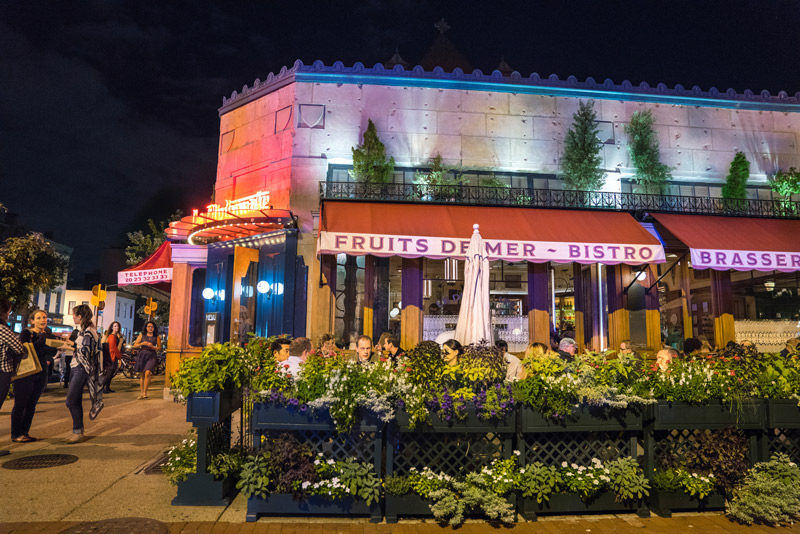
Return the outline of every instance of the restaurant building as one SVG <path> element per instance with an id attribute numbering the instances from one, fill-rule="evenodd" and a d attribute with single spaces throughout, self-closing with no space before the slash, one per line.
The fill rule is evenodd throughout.
<path id="1" fill-rule="evenodd" d="M 331 332 L 346 346 L 356 334 L 399 333 L 404 348 L 454 329 L 463 283 L 463 259 L 474 224 L 478 224 L 492 262 L 490 292 L 496 334 L 519 352 L 531 340 L 549 342 L 553 330 L 574 335 L 582 346 L 596 350 L 616 347 L 627 338 L 642 350 L 658 349 L 664 341 L 679 347 L 685 337 L 704 336 L 715 346 L 737 338 L 737 326 L 755 336 L 791 337 L 800 318 L 800 206 L 795 200 L 774 198 L 769 182 L 776 172 L 800 165 L 800 93 L 794 95 L 676 88 L 576 80 L 453 70 L 333 64 L 299 62 L 233 93 L 220 108 L 219 158 L 213 205 L 200 208 L 167 230 L 171 243 L 172 295 L 168 352 L 171 358 L 195 352 L 208 342 L 245 339 L 247 333 L 319 336 Z M 566 191 L 559 175 L 565 136 L 580 101 L 594 100 L 607 182 L 599 192 Z M 664 195 L 637 194 L 625 129 L 635 111 L 652 111 L 663 162 L 671 167 L 672 178 Z M 395 164 L 392 183 L 377 185 L 352 180 L 353 147 L 359 146 L 370 119 Z M 738 150 L 744 152 L 751 166 L 747 201 L 725 202 L 720 195 L 731 161 Z M 466 183 L 457 187 L 424 187 L 415 182 L 436 155 Z"/>

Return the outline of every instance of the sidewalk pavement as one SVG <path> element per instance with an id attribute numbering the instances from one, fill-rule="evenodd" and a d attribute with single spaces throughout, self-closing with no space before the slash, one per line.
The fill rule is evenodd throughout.
<path id="1" fill-rule="evenodd" d="M 30 434 L 40 440 L 29 444 L 11 443 L 9 432 L 12 401 L 6 401 L 0 413 L 0 449 L 9 449 L 11 454 L 0 459 L 0 463 L 35 454 L 71 454 L 79 457 L 78 461 L 64 466 L 29 470 L 0 469 L 0 533 L 57 533 L 83 525 L 84 531 L 89 532 L 90 522 L 118 518 L 149 518 L 166 523 L 172 533 L 259 532 L 273 534 L 304 534 L 315 532 L 330 534 L 418 534 L 453 530 L 430 521 L 402 521 L 397 525 L 370 524 L 366 518 L 341 519 L 303 518 L 262 518 L 256 523 L 245 523 L 246 499 L 239 494 L 228 507 L 182 507 L 170 505 L 176 491 L 161 474 L 144 474 L 140 472 L 173 444 L 183 439 L 190 426 L 185 420 L 185 406 L 161 397 L 163 377 L 154 377 L 149 400 L 138 400 L 138 382 L 118 375 L 112 385 L 116 392 L 104 396 L 105 408 L 94 422 L 86 419 L 87 442 L 69 445 L 63 441 L 71 434 L 71 420 L 64 404 L 66 392 L 59 384 L 50 384 L 38 405 Z M 757 533 L 776 530 L 765 527 L 746 527 L 730 522 L 721 513 L 677 514 L 671 519 L 652 518 L 640 519 L 632 515 L 602 516 L 543 517 L 536 523 L 522 522 L 507 528 L 514 531 L 557 534 L 584 533 L 666 532 L 701 533 Z M 482 522 L 469 522 L 456 531 L 466 534 L 484 532 L 493 528 Z M 796 525 L 777 532 L 800 532 L 800 526 Z M 88 410 L 88 395 L 84 395 L 84 407 Z"/>

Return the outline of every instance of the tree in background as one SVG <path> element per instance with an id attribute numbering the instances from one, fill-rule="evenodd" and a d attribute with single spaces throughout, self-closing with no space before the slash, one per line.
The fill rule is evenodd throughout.
<path id="1" fill-rule="evenodd" d="M 12 302 L 15 310 L 24 313 L 30 309 L 34 292 L 50 292 L 65 280 L 68 268 L 68 260 L 56 251 L 52 244 L 39 233 L 32 232 L 20 237 L 12 237 L 5 240 L 0 247 L 0 294 Z"/>
<path id="2" fill-rule="evenodd" d="M 561 161 L 564 184 L 567 189 L 590 191 L 596 191 L 601 189 L 605 182 L 606 172 L 601 168 L 602 160 L 599 154 L 602 144 L 598 136 L 599 130 L 596 123 L 596 114 L 593 100 L 584 103 L 580 100 L 578 109 L 573 116 L 573 123 L 566 134 L 564 144 L 564 151 Z"/>
<path id="3" fill-rule="evenodd" d="M 147 222 L 148 227 L 146 231 L 140 230 L 126 234 L 130 243 L 126 248 L 125 252 L 126 256 L 126 261 L 128 265 L 135 265 L 155 252 L 166 239 L 165 231 L 171 222 L 180 220 L 183 214 L 179 209 L 165 221 L 161 221 L 158 223 L 149 218 Z"/>
<path id="4" fill-rule="evenodd" d="M 663 193 L 667 180 L 671 178 L 669 167 L 660 162 L 659 145 L 656 133 L 652 126 L 654 121 L 651 111 L 646 111 L 632 113 L 631 122 L 623 128 L 628 137 L 628 148 L 636 173 L 633 180 L 644 189 L 645 193 Z"/>
<path id="5" fill-rule="evenodd" d="M 161 330 L 169 325 L 170 303 L 169 299 L 162 300 L 156 299 L 152 300 L 157 301 L 158 305 L 155 312 L 150 318 L 158 327 Z M 143 321 L 148 321 L 148 315 L 144 310 L 147 304 L 143 304 L 138 307 L 136 313 Z"/>
<path id="6" fill-rule="evenodd" d="M 386 159 L 385 147 L 378 137 L 374 123 L 369 119 L 367 129 L 364 134 L 362 145 L 352 148 L 353 162 L 353 168 L 349 173 L 357 182 L 382 184 L 391 182 L 395 163 L 393 158 Z"/>
<path id="7" fill-rule="evenodd" d="M 722 199 L 747 199 L 747 193 L 746 186 L 750 173 L 750 164 L 743 152 L 740 151 L 736 153 L 730 165 L 729 172 L 726 178 L 726 182 L 722 189 Z"/>

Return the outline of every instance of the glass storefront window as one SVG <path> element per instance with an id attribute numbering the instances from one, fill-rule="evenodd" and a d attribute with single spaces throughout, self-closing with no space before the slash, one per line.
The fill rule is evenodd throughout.
<path id="1" fill-rule="evenodd" d="M 204 312 L 205 300 L 202 295 L 202 292 L 205 287 L 206 275 L 206 268 L 195 268 L 192 273 L 191 303 L 188 328 L 188 342 L 190 346 L 197 347 L 202 347 L 204 344 Z"/>

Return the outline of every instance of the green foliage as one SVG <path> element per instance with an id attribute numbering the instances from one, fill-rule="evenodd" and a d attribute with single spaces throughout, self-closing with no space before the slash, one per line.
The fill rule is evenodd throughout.
<path id="1" fill-rule="evenodd" d="M 726 503 L 726 514 L 730 517 L 746 524 L 761 522 L 775 525 L 800 520 L 800 469 L 786 454 L 775 454 L 770 461 L 757 464 L 747 475 L 742 484 L 733 491 L 733 498 Z"/>
<path id="2" fill-rule="evenodd" d="M 513 505 L 504 498 L 481 486 L 475 478 L 476 474 L 469 474 L 465 482 L 454 482 L 451 489 L 441 489 L 433 492 L 430 496 L 432 502 L 430 509 L 436 519 L 441 522 L 447 522 L 452 526 L 458 526 L 464 522 L 465 514 L 469 512 L 476 513 L 481 513 L 491 520 L 506 523 L 511 523 L 517 518 Z"/>
<path id="3" fill-rule="evenodd" d="M 564 480 L 559 469 L 553 466 L 547 466 L 538 461 L 525 466 L 522 470 L 520 478 L 520 489 L 524 497 L 531 497 L 535 496 L 538 503 L 549 502 L 550 495 L 559 492 L 564 483 Z"/>
<path id="4" fill-rule="evenodd" d="M 392 475 L 384 479 L 383 485 L 386 493 L 390 495 L 399 496 L 407 495 L 413 492 L 413 487 L 408 476 Z"/>
<path id="5" fill-rule="evenodd" d="M 29 233 L 25 236 L 7 238 L 0 246 L 0 294 L 9 300 L 16 311 L 24 312 L 30 308 L 34 291 L 50 292 L 65 280 L 68 267 L 68 260 L 58 252 L 48 240 L 38 233 Z"/>
<path id="6" fill-rule="evenodd" d="M 166 475 L 169 482 L 174 485 L 186 479 L 188 475 L 196 471 L 197 455 L 197 444 L 195 431 L 193 428 L 188 435 L 181 443 L 170 448 L 168 454 L 166 463 L 162 466 L 162 472 Z"/>
<path id="7" fill-rule="evenodd" d="M 675 469 L 669 468 L 655 471 L 653 479 L 654 486 L 662 491 L 671 492 L 683 491 L 690 496 L 696 497 L 700 500 L 704 499 L 713 492 L 716 486 L 716 481 L 713 474 L 701 474 L 689 472 L 687 469 L 680 467 Z"/>
<path id="8" fill-rule="evenodd" d="M 731 163 L 725 184 L 722 189 L 722 199 L 747 199 L 747 193 L 746 186 L 750 173 L 750 164 L 743 152 L 738 151 Z"/>
<path id="9" fill-rule="evenodd" d="M 449 169 L 443 165 L 443 157 L 438 153 L 429 164 L 431 169 L 427 172 L 417 171 L 414 178 L 414 184 L 420 186 L 418 190 L 421 196 L 426 197 L 431 196 L 435 198 L 451 198 L 457 195 L 460 187 L 468 183 L 468 179 L 461 177 L 461 175 L 451 173 Z"/>
<path id="10" fill-rule="evenodd" d="M 243 349 L 226 342 L 222 344 L 213 344 L 205 347 L 199 357 L 183 359 L 177 372 L 172 375 L 172 387 L 185 397 L 192 393 L 206 391 L 221 391 L 240 388 L 246 383 L 249 372 Z"/>
<path id="11" fill-rule="evenodd" d="M 776 175 L 770 184 L 771 189 L 786 199 L 788 199 L 793 195 L 800 194 L 800 171 L 793 167 L 786 171 L 778 171 Z"/>
<path id="12" fill-rule="evenodd" d="M 411 350 L 407 352 L 408 366 L 409 370 L 407 374 L 409 381 L 416 385 L 423 386 L 429 385 L 434 388 L 440 387 L 445 366 L 440 345 L 433 341 L 422 341 Z"/>
<path id="13" fill-rule="evenodd" d="M 505 364 L 503 351 L 487 343 L 483 342 L 466 346 L 463 353 L 459 359 L 458 365 L 445 367 L 443 373 L 444 380 L 448 383 L 454 385 L 494 384 L 503 381 L 505 377 Z"/>
<path id="14" fill-rule="evenodd" d="M 658 460 L 659 468 L 663 470 L 670 468 L 677 470 L 682 469 L 691 474 L 698 474 L 698 476 L 713 476 L 716 486 L 724 490 L 730 490 L 744 475 L 747 470 L 747 462 L 749 454 L 749 449 L 747 440 L 743 434 L 735 429 L 730 428 L 718 430 L 706 430 L 695 434 L 694 439 L 688 442 L 688 447 L 676 445 L 672 448 L 666 450 Z"/>
<path id="15" fill-rule="evenodd" d="M 243 465 L 247 458 L 245 454 L 240 449 L 233 449 L 213 456 L 208 468 L 213 475 L 218 478 L 223 478 L 232 477 L 238 479 L 240 475 Z"/>
<path id="16" fill-rule="evenodd" d="M 588 191 L 595 191 L 601 189 L 605 182 L 605 172 L 602 167 L 602 159 L 599 154 L 603 144 L 598 137 L 599 129 L 596 122 L 596 116 L 593 100 L 586 102 L 580 101 L 578 110 L 573 114 L 573 124 L 567 132 L 564 141 L 564 150 L 561 162 L 565 187 L 569 189 Z"/>
<path id="17" fill-rule="evenodd" d="M 368 506 L 378 502 L 380 497 L 381 483 L 380 479 L 375 472 L 373 466 L 364 462 L 360 462 L 353 458 L 336 462 L 337 472 L 343 486 L 349 490 L 349 495 L 353 496 L 357 499 L 363 500 Z"/>
<path id="18" fill-rule="evenodd" d="M 659 144 L 653 125 L 654 120 L 651 112 L 647 110 L 640 112 L 634 112 L 631 118 L 631 122 L 625 126 L 625 132 L 628 137 L 628 148 L 636 173 L 633 180 L 642 187 L 646 193 L 662 193 L 667 180 L 671 177 L 669 167 L 660 161 Z"/>
<path id="19" fill-rule="evenodd" d="M 262 444 L 263 448 L 256 455 L 248 457 L 242 466 L 240 479 L 236 486 L 247 496 L 255 495 L 264 498 L 271 493 L 290 493 L 299 499 L 304 495 L 304 491 L 309 485 L 318 481 L 317 470 L 312 462 L 312 453 L 308 446 L 301 443 L 291 434 L 285 433 L 274 439 L 264 439 Z"/>
<path id="20" fill-rule="evenodd" d="M 352 148 L 353 168 L 350 173 L 356 182 L 379 184 L 388 183 L 392 181 L 394 166 L 393 156 L 386 160 L 385 147 L 378 137 L 374 123 L 370 119 L 363 137 L 363 143 L 358 147 Z"/>
<path id="21" fill-rule="evenodd" d="M 421 472 L 415 468 L 411 467 L 408 479 L 414 493 L 424 498 L 429 498 L 431 493 L 449 487 L 455 479 L 443 473 L 435 473 L 429 467 L 425 466 Z"/>
<path id="22" fill-rule="evenodd" d="M 180 220 L 183 215 L 182 210 L 178 210 L 165 221 L 156 222 L 151 219 L 147 220 L 147 227 L 144 231 L 140 230 L 127 234 L 129 244 L 125 251 L 127 265 L 134 265 L 145 259 L 155 252 L 163 243 L 166 239 L 165 230 L 171 222 Z"/>
<path id="23" fill-rule="evenodd" d="M 605 464 L 609 478 L 608 486 L 615 493 L 615 497 L 618 502 L 624 502 L 639 501 L 649 495 L 650 485 L 641 468 L 634 458 L 626 456 L 610 461 Z"/>
<path id="24" fill-rule="evenodd" d="M 269 476 L 270 468 L 268 460 L 261 452 L 253 456 L 249 456 L 242 466 L 239 479 L 236 484 L 236 488 L 240 490 L 245 495 L 249 497 L 254 496 L 265 498 L 269 495 L 271 482 Z"/>
<path id="25" fill-rule="evenodd" d="M 158 302 L 157 308 L 154 314 L 149 317 L 144 310 L 147 304 L 143 304 L 136 309 L 137 316 L 144 320 L 153 320 L 159 328 L 163 328 L 169 326 L 170 304 L 170 300 L 163 300 Z"/>
<path id="26" fill-rule="evenodd" d="M 610 480 L 607 471 L 599 460 L 593 459 L 592 463 L 589 467 L 583 466 L 579 466 L 575 464 L 563 465 L 561 472 L 564 482 L 564 487 L 571 492 L 577 493 L 580 498 L 585 501 L 590 501 L 603 491 Z"/>
<path id="27" fill-rule="evenodd" d="M 509 189 L 510 185 L 504 181 L 496 177 L 493 173 L 488 176 L 482 177 L 480 180 L 480 187 L 489 187 L 505 189 Z"/>

